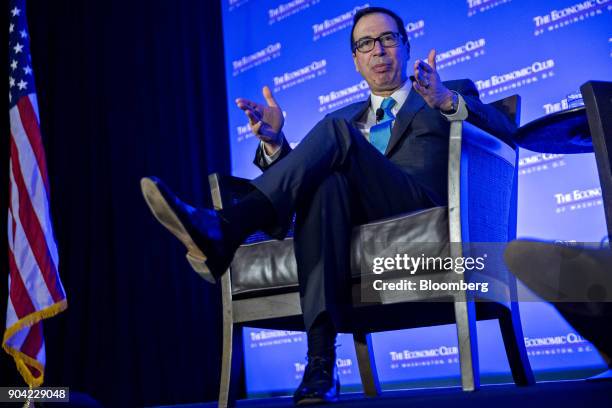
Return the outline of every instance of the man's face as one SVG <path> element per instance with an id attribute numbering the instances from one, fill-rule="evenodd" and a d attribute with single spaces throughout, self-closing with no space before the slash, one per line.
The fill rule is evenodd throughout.
<path id="1" fill-rule="evenodd" d="M 353 53 L 353 59 L 357 70 L 365 79 L 373 93 L 379 93 L 387 91 L 392 91 L 400 87 L 407 78 L 406 68 L 409 57 L 408 45 L 400 41 L 398 47 L 383 48 L 379 41 L 375 42 L 374 47 L 371 51 L 364 53 L 357 50 Z M 392 17 L 382 13 L 373 13 L 362 17 L 356 24 L 353 35 L 353 42 L 365 37 L 376 38 L 386 32 L 399 32 L 397 25 Z"/>

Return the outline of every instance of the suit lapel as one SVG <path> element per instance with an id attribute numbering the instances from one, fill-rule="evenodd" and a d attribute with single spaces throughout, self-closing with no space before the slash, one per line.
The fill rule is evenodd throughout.
<path id="1" fill-rule="evenodd" d="M 369 97 L 364 101 L 363 101 L 361 105 L 358 105 L 356 109 L 354 114 L 351 115 L 349 122 L 354 125 L 361 120 L 370 105 L 370 97 Z"/>
<path id="2" fill-rule="evenodd" d="M 425 103 L 424 99 L 413 89 L 411 89 L 407 99 L 398 113 L 392 131 L 390 140 L 384 155 L 388 155 L 399 141 L 401 140 L 402 136 L 418 111 L 422 108 Z"/>

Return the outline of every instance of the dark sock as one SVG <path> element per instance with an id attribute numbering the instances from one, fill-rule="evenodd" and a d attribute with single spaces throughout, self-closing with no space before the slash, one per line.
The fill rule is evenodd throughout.
<path id="1" fill-rule="evenodd" d="M 335 358 L 335 342 L 337 332 L 329 313 L 323 312 L 317 317 L 307 333 L 308 349 L 308 357 L 320 357 Z"/>
<path id="2" fill-rule="evenodd" d="M 235 204 L 227 208 L 220 211 L 220 215 L 226 222 L 224 226 L 224 231 L 230 240 L 236 247 L 243 243 L 248 236 L 259 230 L 261 230 L 275 222 L 275 210 L 268 198 L 257 189 L 254 189 Z"/>

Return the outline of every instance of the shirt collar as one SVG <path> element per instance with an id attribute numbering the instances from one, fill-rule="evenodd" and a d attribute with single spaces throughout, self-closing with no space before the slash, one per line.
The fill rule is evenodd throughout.
<path id="1" fill-rule="evenodd" d="M 402 86 L 393 93 L 390 97 L 392 97 L 396 102 L 393 108 L 394 110 L 398 111 L 402 106 L 406 100 L 412 87 L 410 80 L 406 80 Z M 379 109 L 385 97 L 376 95 L 371 92 L 370 101 L 370 107 L 374 113 L 378 109 Z"/>

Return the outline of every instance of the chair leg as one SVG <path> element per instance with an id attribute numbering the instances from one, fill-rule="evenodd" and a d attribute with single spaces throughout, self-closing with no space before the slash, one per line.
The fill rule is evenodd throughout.
<path id="1" fill-rule="evenodd" d="M 369 397 L 374 397 L 379 396 L 381 392 L 372 346 L 371 335 L 361 332 L 353 334 L 356 353 L 359 371 L 365 395 Z"/>
<path id="2" fill-rule="evenodd" d="M 535 381 L 528 357 L 524 341 L 524 337 L 520 319 L 519 306 L 517 302 L 512 301 L 510 310 L 503 307 L 499 319 L 500 328 L 513 378 L 516 385 L 521 386 L 534 385 Z"/>
<path id="3" fill-rule="evenodd" d="M 465 301 L 465 294 L 462 298 L 456 300 L 454 304 L 456 323 L 457 327 L 459 351 L 461 376 L 462 387 L 464 391 L 473 391 L 479 388 L 480 384 L 478 358 L 476 328 L 476 323 L 475 306 L 473 301 Z"/>
<path id="4" fill-rule="evenodd" d="M 231 285 L 228 270 L 221 279 L 222 291 L 223 336 L 222 355 L 222 362 L 220 384 L 218 407 L 223 408 L 234 407 L 237 396 L 242 366 L 243 352 L 242 335 L 240 326 L 234 327 L 231 291 Z"/>

